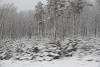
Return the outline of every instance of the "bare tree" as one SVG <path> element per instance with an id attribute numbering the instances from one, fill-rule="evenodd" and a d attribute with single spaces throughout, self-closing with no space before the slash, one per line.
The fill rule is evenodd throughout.
<path id="1" fill-rule="evenodd" d="M 5 19 L 7 19 L 7 17 L 15 8 L 14 8 L 14 4 L 5 4 L 0 6 L 0 19 L 1 21 L 0 21 L 0 28 L 1 28 L 1 37 L 3 39 L 4 38 L 4 24 L 6 23 L 4 21 L 5 21 Z M 14 9 L 13 8 L 14 8 Z"/>

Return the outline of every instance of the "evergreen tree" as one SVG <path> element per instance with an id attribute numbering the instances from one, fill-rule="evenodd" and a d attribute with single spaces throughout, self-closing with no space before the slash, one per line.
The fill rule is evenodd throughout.
<path id="1" fill-rule="evenodd" d="M 38 32 L 39 36 L 41 33 L 43 37 L 45 23 L 44 22 L 44 17 L 43 19 L 44 13 L 43 6 L 42 2 L 38 2 L 36 6 L 35 5 L 36 10 L 35 8 L 35 13 L 34 17 L 38 22 Z"/>

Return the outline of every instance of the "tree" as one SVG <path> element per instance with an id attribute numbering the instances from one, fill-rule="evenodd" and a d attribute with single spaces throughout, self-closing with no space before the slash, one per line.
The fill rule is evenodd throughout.
<path id="1" fill-rule="evenodd" d="M 53 21 L 53 24 L 54 36 L 55 41 L 57 36 L 56 34 L 57 30 L 56 25 L 56 21 L 58 16 L 58 12 L 59 4 L 60 0 L 47 0 L 48 4 L 47 5 L 49 16 Z"/>
<path id="2" fill-rule="evenodd" d="M 73 36 L 78 35 L 79 35 L 80 29 L 80 24 L 81 26 L 80 20 L 80 16 L 84 10 L 84 9 L 86 6 L 90 6 L 91 4 L 90 5 L 87 1 L 81 0 L 76 0 L 72 1 L 69 1 L 70 5 L 69 7 L 69 11 L 73 14 Z M 77 21 L 78 17 L 79 15 L 79 21 Z M 80 30 L 82 31 L 82 29 Z M 82 33 L 83 32 L 81 32 L 81 33 Z"/>
<path id="3" fill-rule="evenodd" d="M 0 23 L 1 35 L 2 40 L 4 37 L 4 26 L 5 22 L 4 22 L 6 18 L 7 20 L 7 17 L 10 13 L 16 9 L 16 8 L 13 3 L 11 4 L 5 4 L 0 6 Z"/>
<path id="4" fill-rule="evenodd" d="M 35 11 L 34 19 L 35 17 L 38 22 L 38 33 L 40 36 L 41 32 L 43 37 L 44 33 L 44 27 L 45 25 L 44 20 L 44 16 L 43 18 L 44 14 L 43 6 L 42 2 L 38 2 L 35 8 L 36 8 Z"/>
<path id="5" fill-rule="evenodd" d="M 65 15 L 64 15 L 67 9 L 66 2 L 65 0 L 60 0 L 58 3 L 58 7 L 59 5 L 57 12 L 58 10 L 58 15 L 56 16 L 61 16 L 62 18 L 63 30 L 62 28 L 63 31 L 63 35 L 62 33 L 63 41 L 66 35 L 66 30 L 65 25 L 67 24 L 64 23 Z"/>

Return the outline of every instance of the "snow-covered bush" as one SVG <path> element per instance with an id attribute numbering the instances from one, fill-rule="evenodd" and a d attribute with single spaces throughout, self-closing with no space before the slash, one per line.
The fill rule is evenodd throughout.
<path id="1" fill-rule="evenodd" d="M 9 44 L 9 39 L 4 41 L 0 41 L 1 45 L 0 43 L 0 60 L 4 60 L 3 59 L 7 60 L 11 59 L 20 60 L 30 60 L 45 61 L 43 60 L 48 61 L 50 61 L 56 59 L 63 58 L 61 57 L 66 57 L 70 56 L 70 57 L 74 55 L 75 54 L 79 55 L 84 54 L 84 55 L 87 54 L 92 54 L 93 52 L 97 54 L 100 54 L 100 53 L 99 49 L 100 50 L 98 46 L 100 45 L 98 44 L 99 45 L 95 45 L 95 43 L 83 40 L 73 39 L 75 40 L 71 39 L 66 39 L 63 41 L 58 40 L 56 41 L 51 41 L 44 38 L 42 39 L 41 37 L 41 40 L 38 40 L 38 38 L 26 39 L 25 38 L 23 39 L 12 41 L 12 43 L 10 43 Z M 7 43 L 4 42 L 8 41 Z"/>

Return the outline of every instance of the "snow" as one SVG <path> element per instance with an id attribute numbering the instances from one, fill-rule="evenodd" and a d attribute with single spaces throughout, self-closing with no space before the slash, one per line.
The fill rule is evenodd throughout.
<path id="1" fill-rule="evenodd" d="M 59 49 L 56 47 L 50 47 L 53 45 L 48 43 L 50 43 L 50 40 L 48 39 L 41 39 L 41 40 L 38 38 L 34 38 L 30 39 L 22 38 L 24 39 L 19 39 L 15 41 L 13 41 L 13 45 L 17 47 L 18 46 L 23 49 L 25 49 L 25 51 L 24 53 L 18 54 L 23 56 L 19 56 L 17 57 L 22 57 L 19 59 L 27 59 L 25 60 L 14 60 L 13 58 L 9 60 L 1 60 L 0 63 L 0 67 L 100 67 L 100 38 L 94 40 L 94 38 L 85 38 L 79 42 L 78 50 L 76 51 L 72 57 L 63 57 L 62 59 L 62 55 L 59 59 L 56 60 L 52 58 L 54 57 L 49 57 L 48 54 L 55 56 L 58 56 L 55 51 L 59 52 Z M 34 53 L 34 52 L 32 53 L 29 51 L 32 50 L 33 45 L 35 47 L 38 47 L 41 51 L 38 53 Z M 62 46 L 66 45 L 68 42 L 69 44 L 68 39 L 65 39 L 67 40 L 61 42 Z M 36 59 L 35 59 L 29 60 L 35 56 L 31 56 L 31 54 L 34 54 L 36 57 Z M 26 52 L 30 52 L 30 54 L 26 53 Z M 27 48 L 30 50 L 26 50 Z M 94 42 L 95 40 L 96 42 L 96 43 Z M 14 55 L 16 56 L 18 55 Z M 11 44 L 12 46 L 12 43 Z M 49 51 L 51 52 L 48 52 Z"/>
<path id="2" fill-rule="evenodd" d="M 71 58 L 62 58 L 57 60 L 53 60 L 53 61 L 42 61 L 41 63 L 40 61 L 33 61 L 33 60 L 29 61 L 27 60 L 26 62 L 24 59 L 23 61 L 18 61 L 18 60 L 3 60 L 3 61 L 0 61 L 0 67 L 100 67 L 100 61 L 98 62 L 95 61 L 95 60 L 92 60 L 92 61 L 87 61 L 89 59 L 93 58 L 93 59 L 97 57 L 92 57 L 92 56 L 91 57 L 90 56 L 86 56 L 86 57 L 80 59 L 78 57 L 71 57 Z M 90 57 L 90 58 L 89 58 Z"/>

